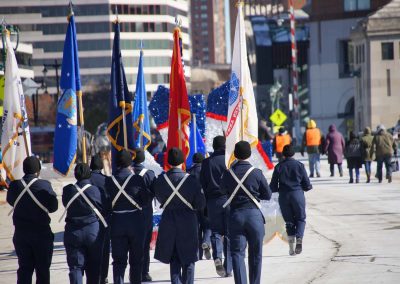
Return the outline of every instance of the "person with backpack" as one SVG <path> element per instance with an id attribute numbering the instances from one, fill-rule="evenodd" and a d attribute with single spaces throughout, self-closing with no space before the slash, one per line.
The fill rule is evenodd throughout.
<path id="1" fill-rule="evenodd" d="M 352 130 L 349 135 L 349 140 L 345 148 L 345 156 L 347 160 L 347 166 L 349 170 L 349 172 L 350 178 L 349 183 L 353 183 L 354 182 L 353 175 L 353 170 L 354 168 L 355 172 L 356 183 L 359 183 L 360 170 L 359 170 L 362 166 L 363 162 L 362 160 L 361 143 L 360 141 L 354 133 Z"/>

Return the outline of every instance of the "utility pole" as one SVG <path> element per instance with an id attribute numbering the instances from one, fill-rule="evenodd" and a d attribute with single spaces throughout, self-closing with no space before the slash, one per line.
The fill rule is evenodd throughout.
<path id="1" fill-rule="evenodd" d="M 57 93 L 55 99 L 56 102 L 58 102 L 59 96 L 60 95 L 59 76 L 58 70 L 61 66 L 61 62 L 60 64 L 56 58 L 54 61 L 54 64 L 43 64 L 44 66 L 44 73 L 47 72 L 47 68 L 51 68 L 55 69 L 56 81 Z"/>

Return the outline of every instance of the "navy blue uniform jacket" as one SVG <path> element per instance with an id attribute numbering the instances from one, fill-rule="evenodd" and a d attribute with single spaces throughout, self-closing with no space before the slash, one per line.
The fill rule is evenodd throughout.
<path id="1" fill-rule="evenodd" d="M 304 165 L 300 162 L 292 158 L 286 158 L 281 162 L 276 165 L 273 174 L 270 186 L 273 192 L 285 193 L 297 190 L 302 190 L 307 191 L 312 189 L 312 186 L 305 170 Z"/>
<path id="2" fill-rule="evenodd" d="M 225 160 L 225 151 L 216 151 L 209 157 L 203 160 L 201 168 L 200 177 L 201 184 L 207 199 L 215 198 L 226 197 L 226 193 L 221 191 L 219 186 L 221 178 L 226 169 Z"/>
<path id="3" fill-rule="evenodd" d="M 147 200 L 144 205 L 145 207 L 152 206 L 152 200 L 154 199 L 155 195 L 153 191 L 152 190 L 152 186 L 156 178 L 154 172 L 151 170 L 147 170 L 142 179 L 143 179 L 144 185 L 144 189 L 147 195 Z M 139 174 L 145 167 L 141 164 L 133 164 L 133 169 L 136 175 L 140 175 Z"/>
<path id="4" fill-rule="evenodd" d="M 188 173 L 195 177 L 197 181 L 198 181 L 200 185 L 201 183 L 200 179 L 201 173 L 200 175 L 201 171 L 201 165 L 202 167 L 201 163 L 195 163 L 197 164 L 193 164 L 193 165 L 188 171 Z"/>
<path id="5" fill-rule="evenodd" d="M 68 209 L 66 219 L 66 226 L 70 225 L 76 227 L 81 227 L 98 221 L 98 217 L 93 210 L 85 200 L 82 196 L 78 196 L 72 203 Z M 103 205 L 107 203 L 106 197 L 98 187 L 92 185 L 84 191 L 84 193 L 92 203 L 100 212 L 104 212 L 105 209 Z M 78 192 L 76 188 L 73 184 L 69 184 L 63 188 L 62 201 L 64 206 L 66 206 L 73 196 Z M 85 179 L 78 182 L 77 185 L 81 188 L 91 183 L 89 179 Z"/>
<path id="6" fill-rule="evenodd" d="M 13 222 L 16 229 L 34 231 L 50 230 L 50 218 L 47 213 L 42 210 L 32 199 L 28 193 L 26 192 L 22 198 L 21 198 L 16 207 L 13 214 Z M 58 208 L 58 202 L 57 197 L 49 181 L 39 179 L 29 187 L 35 197 L 40 201 L 42 205 L 46 207 L 50 213 L 55 212 Z M 7 202 L 13 207 L 16 200 L 24 188 L 23 183 L 19 180 L 11 181 L 7 196 Z M 33 178 L 37 177 L 34 175 L 25 175 L 23 178 L 27 185 Z"/>
<path id="7" fill-rule="evenodd" d="M 269 200 L 272 194 L 267 181 L 260 169 L 255 168 L 251 172 L 243 183 L 243 184 L 247 189 L 258 201 L 263 200 Z M 255 204 L 245 192 L 244 190 L 240 188 L 235 196 L 232 201 L 230 205 L 231 210 L 240 209 L 259 209 Z M 233 192 L 238 184 L 231 174 L 227 169 L 223 175 L 221 182 L 221 191 L 229 195 L 230 196 Z M 233 173 L 234 172 L 240 181 L 251 166 L 250 162 L 244 161 L 239 161 L 232 166 Z"/>
<path id="8" fill-rule="evenodd" d="M 137 203 L 142 207 L 152 199 L 151 194 L 146 190 L 146 186 L 143 179 L 138 175 L 135 174 L 130 180 L 125 188 L 125 192 Z M 112 210 L 114 211 L 118 211 L 133 210 L 137 209 L 122 193 Z M 118 183 L 122 186 L 125 181 L 132 172 L 129 168 L 120 168 L 115 172 L 114 176 Z M 105 186 L 108 192 L 111 202 L 112 202 L 119 191 L 117 187 L 114 183 L 111 177 L 106 177 Z"/>
<path id="9" fill-rule="evenodd" d="M 157 241 L 155 254 L 155 258 L 164 263 L 170 263 L 175 247 L 181 264 L 193 263 L 198 260 L 197 251 L 198 253 L 198 229 L 197 210 L 203 209 L 205 205 L 205 198 L 200 185 L 193 176 L 189 176 L 180 188 L 179 192 L 192 206 L 194 209 L 193 211 L 176 196 L 175 196 L 164 210 L 161 219 Z M 159 176 L 156 180 L 153 186 L 157 200 L 163 205 L 172 193 L 172 191 L 164 177 L 165 174 Z M 186 173 L 180 169 L 173 168 L 166 173 L 174 186 L 177 186 Z"/>
<path id="10" fill-rule="evenodd" d="M 103 205 L 103 209 L 104 209 L 102 213 L 108 223 L 108 218 L 111 213 L 111 203 L 110 198 L 107 191 L 106 192 L 105 184 L 106 176 L 101 173 L 101 170 L 94 170 L 91 172 L 91 176 L 90 180 L 91 184 L 99 188 L 101 191 L 105 199 L 105 203 Z"/>

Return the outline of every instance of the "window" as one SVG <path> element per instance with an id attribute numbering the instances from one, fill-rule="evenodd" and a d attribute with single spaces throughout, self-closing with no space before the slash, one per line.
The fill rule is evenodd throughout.
<path id="1" fill-rule="evenodd" d="M 382 55 L 382 60 L 393 60 L 394 58 L 394 51 L 393 42 L 384 42 L 386 43 L 381 43 Z"/>
<path id="2" fill-rule="evenodd" d="M 339 78 L 342 78 L 349 77 L 351 72 L 351 65 L 353 62 L 354 55 L 353 50 L 353 46 L 349 44 L 349 40 L 343 40 L 339 41 L 339 53 L 338 51 L 339 59 Z"/>
<path id="3" fill-rule="evenodd" d="M 365 10 L 369 10 L 370 8 L 370 4 L 371 0 L 344 0 L 344 11 L 347 12 L 360 11 Z"/>

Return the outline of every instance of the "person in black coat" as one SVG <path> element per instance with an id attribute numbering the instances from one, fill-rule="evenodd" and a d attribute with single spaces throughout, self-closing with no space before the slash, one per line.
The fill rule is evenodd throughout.
<path id="1" fill-rule="evenodd" d="M 108 194 L 105 188 L 105 182 L 106 176 L 102 172 L 103 168 L 104 168 L 102 159 L 100 153 L 99 153 L 92 157 L 90 165 L 91 173 L 91 179 L 90 177 L 91 184 L 99 188 L 106 199 L 107 204 L 104 204 L 103 216 L 105 217 L 107 223 L 110 224 L 111 216 L 111 202 L 109 198 Z M 103 238 L 103 254 L 101 268 L 101 277 L 100 284 L 108 283 L 108 277 L 110 254 L 110 226 L 107 227 L 101 226 L 101 234 Z"/>
<path id="2" fill-rule="evenodd" d="M 346 144 L 345 149 L 345 156 L 347 160 L 347 166 L 349 170 L 349 172 L 350 178 L 349 183 L 353 183 L 354 182 L 353 175 L 353 170 L 354 168 L 355 172 L 356 183 L 359 183 L 360 175 L 360 168 L 361 168 L 363 164 L 362 153 L 361 143 L 357 136 L 355 135 L 353 131 L 351 131 L 349 135 L 349 140 Z"/>
<path id="3" fill-rule="evenodd" d="M 289 245 L 289 255 L 301 254 L 302 250 L 302 242 L 304 234 L 306 222 L 306 205 L 304 191 L 308 191 L 312 189 L 312 186 L 302 163 L 292 158 L 295 153 L 293 147 L 290 145 L 286 145 L 283 150 L 284 160 L 276 165 L 273 174 L 270 186 L 273 192 L 279 192 L 279 202 L 283 217 L 286 224 L 286 230 L 288 235 Z M 294 247 L 296 241 L 296 247 Z"/>
<path id="4" fill-rule="evenodd" d="M 139 284 L 142 280 L 143 250 L 146 232 L 145 231 L 145 220 L 143 212 L 143 207 L 152 197 L 147 191 L 143 178 L 131 172 L 132 156 L 127 150 L 118 151 L 116 162 L 117 170 L 113 172 L 113 176 L 106 178 L 106 188 L 112 202 L 111 233 L 111 237 L 113 264 L 113 276 L 115 284 L 123 284 L 129 253 L 130 274 L 130 283 Z M 122 188 L 125 194 L 118 188 Z"/>
<path id="5" fill-rule="evenodd" d="M 144 189 L 149 196 L 147 200 L 143 205 L 143 211 L 145 227 L 145 234 L 144 249 L 143 253 L 144 255 L 142 271 L 142 282 L 151 282 L 152 279 L 149 273 L 150 259 L 150 244 L 152 236 L 153 228 L 153 206 L 152 202 L 155 196 L 152 190 L 152 185 L 156 178 L 154 172 L 145 168 L 143 164 L 145 160 L 145 152 L 142 148 L 138 148 L 134 151 L 136 155 L 133 164 L 133 170 L 135 174 L 140 176 L 143 180 L 144 185 L 145 185 Z"/>
<path id="6" fill-rule="evenodd" d="M 108 226 L 102 213 L 107 202 L 105 195 L 99 188 L 91 184 L 91 174 L 89 166 L 83 163 L 76 164 L 74 172 L 77 183 L 68 185 L 63 188 L 62 201 L 66 211 L 66 222 L 64 236 L 64 244 L 66 251 L 70 283 L 75 284 L 82 283 L 83 274 L 85 273 L 88 284 L 96 284 L 100 282 L 101 267 L 103 250 L 103 238 L 101 232 L 101 226 Z"/>
<path id="7" fill-rule="evenodd" d="M 199 230 L 199 259 L 201 260 L 204 254 L 207 259 L 211 259 L 211 254 L 210 250 L 211 246 L 211 231 L 209 227 L 209 221 L 207 216 L 206 209 L 198 210 L 197 216 L 198 214 Z M 200 180 L 201 164 L 204 159 L 204 155 L 201 153 L 195 153 L 192 159 L 193 163 L 192 167 L 188 171 L 188 173 L 195 177 L 197 181 L 201 184 Z"/>
<path id="8" fill-rule="evenodd" d="M 224 206 L 230 205 L 230 217 L 229 232 L 230 244 L 233 266 L 234 279 L 236 284 L 241 283 L 247 283 L 246 274 L 245 257 L 247 244 L 248 242 L 248 257 L 249 279 L 249 284 L 261 284 L 262 256 L 263 240 L 265 233 L 264 225 L 265 221 L 261 211 L 260 200 L 269 200 L 272 194 L 267 181 L 260 169 L 256 169 L 247 161 L 251 154 L 251 145 L 246 141 L 241 141 L 235 144 L 234 154 L 237 161 L 230 169 L 225 171 L 222 177 L 220 187 L 222 192 L 225 192 L 230 197 Z M 242 183 L 243 187 L 239 185 L 238 180 Z"/>
<path id="9" fill-rule="evenodd" d="M 214 153 L 203 161 L 200 174 L 200 179 L 202 187 L 204 191 L 207 202 L 207 212 L 209 219 L 209 223 L 212 234 L 211 233 L 212 254 L 217 273 L 220 277 L 226 277 L 231 276 L 232 268 L 232 261 L 230 253 L 229 230 L 228 226 L 229 206 L 223 209 L 223 205 L 228 199 L 226 193 L 220 190 L 220 181 L 222 175 L 226 169 L 225 160 L 225 143 L 226 141 L 224 136 L 216 136 L 213 141 L 213 145 Z M 225 259 L 224 263 L 222 265 L 222 253 L 224 253 Z"/>
<path id="10" fill-rule="evenodd" d="M 200 185 L 194 177 L 186 173 L 182 170 L 182 166 L 184 159 L 182 151 L 177 148 L 171 148 L 168 153 L 168 163 L 173 167 L 168 172 L 158 177 L 154 183 L 153 187 L 157 199 L 162 205 L 163 211 L 159 227 L 155 253 L 155 258 L 163 263 L 170 264 L 171 284 L 190 284 L 194 282 L 194 275 L 195 263 L 198 259 L 197 253 L 198 247 L 198 231 L 197 210 L 202 210 L 205 205 L 205 198 Z M 177 187 L 178 193 L 174 195 L 174 189 L 171 187 Z"/>
<path id="11" fill-rule="evenodd" d="M 49 213 L 55 212 L 58 208 L 58 202 L 57 197 L 49 181 L 38 179 L 41 168 L 40 162 L 37 158 L 32 156 L 25 159 L 23 163 L 23 170 L 25 174 L 21 180 L 15 180 L 11 182 L 7 194 L 7 202 L 14 207 L 13 216 L 13 222 L 15 229 L 13 241 L 18 260 L 17 281 L 18 284 L 32 283 L 32 279 L 33 271 L 35 270 L 37 283 L 41 283 L 46 284 L 50 283 L 50 268 L 53 252 L 53 244 L 54 236 L 51 230 Z M 40 204 L 39 206 L 28 193 L 21 194 L 26 185 L 30 185 L 29 189 Z M 18 201 L 19 196 L 21 197 Z"/>

